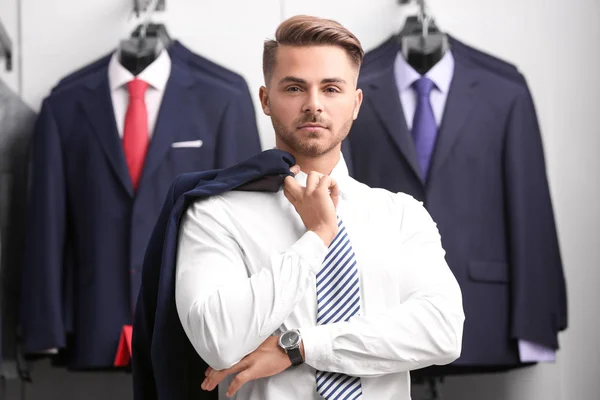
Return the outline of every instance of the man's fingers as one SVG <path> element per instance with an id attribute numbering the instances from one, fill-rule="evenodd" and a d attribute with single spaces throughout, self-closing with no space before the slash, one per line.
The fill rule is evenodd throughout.
<path id="1" fill-rule="evenodd" d="M 284 181 L 284 193 L 288 199 L 292 202 L 299 198 L 302 193 L 302 187 L 292 176 L 287 176 Z"/>
<path id="2" fill-rule="evenodd" d="M 339 200 L 339 187 L 336 180 L 335 179 L 330 177 L 330 181 L 328 183 L 328 188 L 330 196 L 334 204 L 334 207 L 338 208 L 337 207 Z"/>
<path id="3" fill-rule="evenodd" d="M 295 165 L 291 167 L 290 170 L 294 175 L 298 175 L 296 174 L 300 173 L 301 169 L 299 165 Z"/>
<path id="4" fill-rule="evenodd" d="M 205 378 L 201 386 L 202 390 L 212 391 L 225 377 L 229 375 L 226 370 L 218 371 L 212 370 Z"/>
<path id="5" fill-rule="evenodd" d="M 208 372 L 201 386 L 202 390 L 212 391 L 219 384 L 229 375 L 237 373 L 242 371 L 248 368 L 249 364 L 244 358 L 242 361 L 228 369 L 218 371 L 213 369 L 209 367 L 210 371 L 208 369 L 207 372 Z"/>
<path id="6" fill-rule="evenodd" d="M 306 190 L 308 194 L 310 194 L 314 191 L 316 190 L 323 175 L 317 172 L 313 171 L 312 171 L 308 174 L 306 184 Z"/>
<path id="7" fill-rule="evenodd" d="M 241 372 L 234 378 L 229 387 L 226 394 L 229 397 L 233 396 L 244 384 L 253 379 L 251 369 L 248 369 Z"/>

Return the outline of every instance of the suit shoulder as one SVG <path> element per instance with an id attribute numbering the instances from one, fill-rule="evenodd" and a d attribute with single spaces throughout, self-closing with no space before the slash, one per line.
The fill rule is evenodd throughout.
<path id="1" fill-rule="evenodd" d="M 218 76 L 227 81 L 231 83 L 238 84 L 243 84 L 247 86 L 246 80 L 239 73 L 235 72 L 220 64 L 212 60 L 194 53 L 192 59 L 195 64 L 203 64 L 214 71 Z"/>
<path id="2" fill-rule="evenodd" d="M 112 56 L 112 52 L 105 55 L 100 58 L 93 61 L 92 62 L 80 67 L 74 71 L 66 75 L 60 79 L 56 85 L 52 88 L 52 92 L 62 89 L 66 85 L 68 85 L 83 77 L 88 73 L 92 72 L 103 67 L 104 66 L 108 65 Z"/>
<path id="3" fill-rule="evenodd" d="M 227 99 L 234 98 L 239 98 L 241 92 L 239 88 L 234 86 L 229 82 L 213 79 L 207 76 L 192 73 L 197 92 L 203 96 L 204 99 L 211 95 L 214 100 L 215 97 Z"/>

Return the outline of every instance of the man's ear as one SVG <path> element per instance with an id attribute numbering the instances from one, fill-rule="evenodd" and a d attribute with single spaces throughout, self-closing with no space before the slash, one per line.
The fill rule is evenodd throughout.
<path id="1" fill-rule="evenodd" d="M 355 102 L 354 107 L 353 116 L 353 120 L 356 120 L 363 100 L 363 93 L 361 89 L 357 89 L 356 92 Z"/>
<path id="2" fill-rule="evenodd" d="M 270 116 L 271 114 L 269 98 L 269 91 L 267 87 L 263 86 L 261 86 L 259 91 L 259 95 L 261 103 L 262 108 L 265 115 Z"/>

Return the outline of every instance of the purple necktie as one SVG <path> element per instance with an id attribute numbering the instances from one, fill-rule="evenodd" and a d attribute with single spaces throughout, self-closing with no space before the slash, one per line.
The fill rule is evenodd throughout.
<path id="1" fill-rule="evenodd" d="M 421 170 L 423 182 L 427 179 L 428 170 L 430 165 L 431 156 L 433 152 L 437 134 L 437 125 L 430 100 L 430 94 L 435 85 L 430 79 L 423 77 L 413 83 L 413 87 L 417 94 L 418 100 L 413 122 L 412 133 Z"/>

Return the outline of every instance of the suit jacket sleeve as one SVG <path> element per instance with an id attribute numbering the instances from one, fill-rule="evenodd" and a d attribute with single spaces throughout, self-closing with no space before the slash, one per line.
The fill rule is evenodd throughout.
<path id="1" fill-rule="evenodd" d="M 21 321 L 26 351 L 40 351 L 52 348 L 61 348 L 65 346 L 65 331 L 62 298 L 63 294 L 63 277 L 64 251 L 66 232 L 66 187 L 62 151 L 58 128 L 51 108 L 46 99 L 35 126 L 32 144 L 32 158 L 31 185 L 26 232 L 25 257 L 22 275 L 21 302 Z"/>
<path id="2" fill-rule="evenodd" d="M 226 168 L 252 157 L 261 152 L 261 145 L 252 102 L 249 97 L 239 94 L 232 97 L 227 106 L 221 121 L 217 140 L 216 157 L 216 168 Z"/>
<path id="3" fill-rule="evenodd" d="M 514 338 L 535 342 L 554 349 L 558 348 L 557 332 L 566 326 L 566 291 L 559 247 L 546 172 L 543 146 L 534 106 L 529 92 L 524 90 L 515 102 L 508 122 L 505 149 L 505 181 L 507 197 L 509 240 L 513 282 L 512 301 L 512 334 Z"/>

